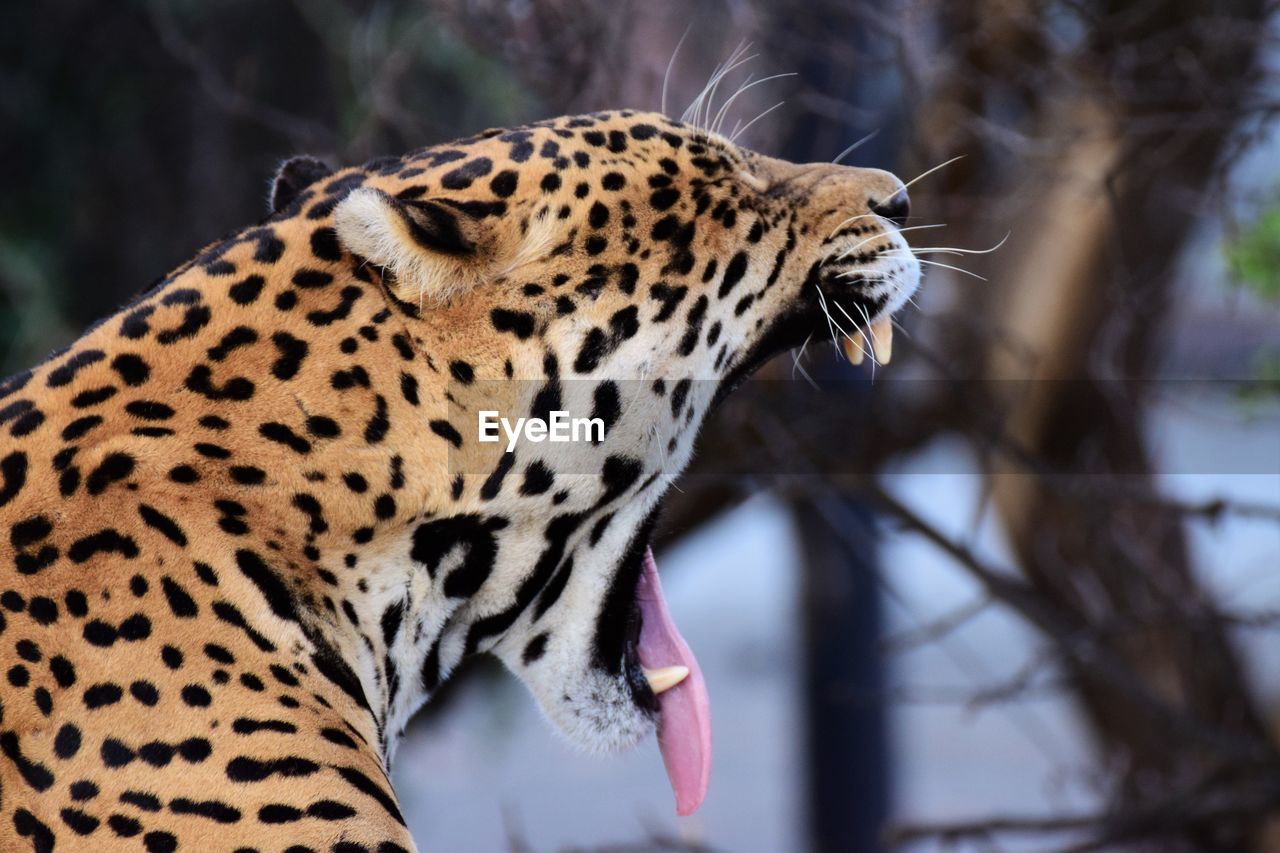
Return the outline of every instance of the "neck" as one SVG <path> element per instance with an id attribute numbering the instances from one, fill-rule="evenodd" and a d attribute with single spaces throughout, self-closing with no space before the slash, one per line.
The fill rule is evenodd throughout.
<path id="1" fill-rule="evenodd" d="M 292 288 L 288 280 L 269 281 L 250 305 L 220 305 L 198 334 L 176 342 L 152 366 L 151 387 L 182 389 L 189 405 L 173 405 L 164 436 L 138 437 L 126 423 L 113 433 L 100 429 L 79 452 L 86 461 L 121 448 L 135 451 L 140 487 L 156 497 L 152 503 L 176 508 L 201 560 L 216 568 L 249 623 L 278 649 L 294 649 L 364 710 L 341 712 L 388 755 L 388 730 L 398 731 L 435 682 L 424 683 L 421 669 L 456 604 L 437 594 L 433 578 L 411 559 L 413 527 L 425 515 L 442 514 L 453 500 L 439 437 L 422 435 L 428 407 L 443 410 L 446 379 L 425 364 L 397 311 L 389 307 L 378 284 L 333 284 L 310 290 Z M 148 300 L 160 306 L 144 316 L 156 329 L 178 324 L 192 297 L 166 302 L 166 295 L 190 287 L 181 273 Z M 103 348 L 125 350 L 131 344 L 114 333 L 122 318 L 112 318 L 97 337 Z M 201 287 L 227 288 L 227 280 L 200 279 Z M 280 299 L 292 293 L 296 305 Z"/>
<path id="2" fill-rule="evenodd" d="M 453 493 L 439 438 L 421 435 L 430 408 L 441 408 L 447 381 L 426 363 L 397 310 L 388 305 L 377 285 L 368 287 L 348 318 L 324 331 L 324 343 L 315 342 L 296 377 L 278 388 L 270 407 L 299 442 L 274 429 L 289 449 L 261 443 L 266 481 L 240 501 L 272 567 L 294 591 L 299 621 L 314 642 L 326 644 L 355 681 L 373 722 L 384 760 L 388 759 L 403 726 L 439 681 L 439 640 L 458 603 L 441 594 L 435 578 L 412 558 L 414 528 L 422 518 L 450 512 Z M 292 456 L 291 464 L 269 464 L 283 453 Z"/>
<path id="3" fill-rule="evenodd" d="M 407 323 L 404 311 L 374 282 L 364 287 L 347 315 L 317 333 L 302 326 L 270 337 L 277 350 L 291 338 L 310 340 L 306 354 L 282 383 L 263 382 L 254 399 L 270 416 L 233 423 L 229 430 L 254 431 L 237 443 L 236 466 L 264 472 L 253 485 L 237 489 L 233 508 L 255 542 L 252 548 L 288 588 L 288 607 L 313 643 L 332 650 L 332 668 L 351 673 L 347 693 L 359 694 L 376 729 L 376 739 L 386 760 L 407 721 L 464 655 L 475 650 L 470 599 L 487 577 L 471 558 L 492 549 L 493 534 L 507 523 L 484 517 L 501 483 L 503 448 L 467 440 L 461 453 L 448 438 L 449 414 L 490 406 L 501 393 L 522 394 L 531 383 L 502 383 L 505 393 L 482 378 L 504 376 L 503 364 L 477 364 L 464 370 L 432 360 L 435 342 L 452 334 L 453 318 L 445 311 Z M 290 318 L 331 307 L 337 285 L 305 294 Z M 542 354 L 519 346 L 516 371 L 541 372 Z M 238 324 L 234 317 L 208 339 L 232 334 Z M 456 430 L 467 431 L 456 416 Z"/>

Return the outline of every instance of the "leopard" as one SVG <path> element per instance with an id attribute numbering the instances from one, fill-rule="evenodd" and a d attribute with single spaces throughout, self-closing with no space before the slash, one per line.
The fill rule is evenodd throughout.
<path id="1" fill-rule="evenodd" d="M 823 163 L 796 164 L 749 150 L 711 129 L 656 113 L 622 109 L 537 121 L 336 170 L 317 158 L 294 156 L 274 176 L 266 218 L 208 246 L 60 351 L 0 384 L 0 843 L 3 850 L 253 851 L 399 853 L 415 849 L 388 772 L 405 725 L 463 662 L 484 654 L 501 660 L 568 742 L 588 752 L 615 753 L 656 734 L 681 815 L 698 808 L 710 778 L 710 715 L 704 677 L 666 608 L 650 546 L 661 501 L 687 465 L 708 412 L 766 361 L 838 321 L 851 360 L 870 348 L 887 360 L 891 317 L 920 285 L 920 267 L 901 232 L 910 207 L 904 183 L 888 171 Z M 481 413 L 542 414 L 579 413 L 605 428 L 589 440 L 492 442 L 479 435 Z"/>

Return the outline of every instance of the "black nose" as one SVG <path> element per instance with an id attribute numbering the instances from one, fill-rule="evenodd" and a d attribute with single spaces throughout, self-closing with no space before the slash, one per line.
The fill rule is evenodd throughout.
<path id="1" fill-rule="evenodd" d="M 870 200 L 869 205 L 871 212 L 890 220 L 901 227 L 905 224 L 910 212 L 910 201 L 905 188 L 895 193 L 885 201 L 881 202 Z"/>

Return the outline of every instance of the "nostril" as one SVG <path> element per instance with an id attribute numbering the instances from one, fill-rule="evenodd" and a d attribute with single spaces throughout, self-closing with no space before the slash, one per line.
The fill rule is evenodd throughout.
<path id="1" fill-rule="evenodd" d="M 877 202 L 869 199 L 869 207 L 871 212 L 890 220 L 900 226 L 904 226 L 910 212 L 910 200 L 905 188 L 898 191 L 883 202 Z"/>

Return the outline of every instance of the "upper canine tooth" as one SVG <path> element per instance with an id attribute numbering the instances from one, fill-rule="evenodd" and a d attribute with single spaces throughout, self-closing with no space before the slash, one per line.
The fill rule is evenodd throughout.
<path id="1" fill-rule="evenodd" d="M 655 695 L 663 693 L 682 682 L 689 674 L 689 669 L 682 665 L 674 665 L 655 669 L 641 668 L 651 690 Z"/>
<path id="2" fill-rule="evenodd" d="M 872 350 L 877 361 L 882 365 L 886 365 L 890 362 L 892 354 L 892 346 L 893 330 L 890 318 L 885 317 L 872 324 L 870 331 Z"/>
<path id="3" fill-rule="evenodd" d="M 843 350 L 849 363 L 853 365 L 859 365 L 864 361 L 865 355 L 865 340 L 861 332 L 855 332 L 852 336 L 844 335 L 841 339 Z"/>

